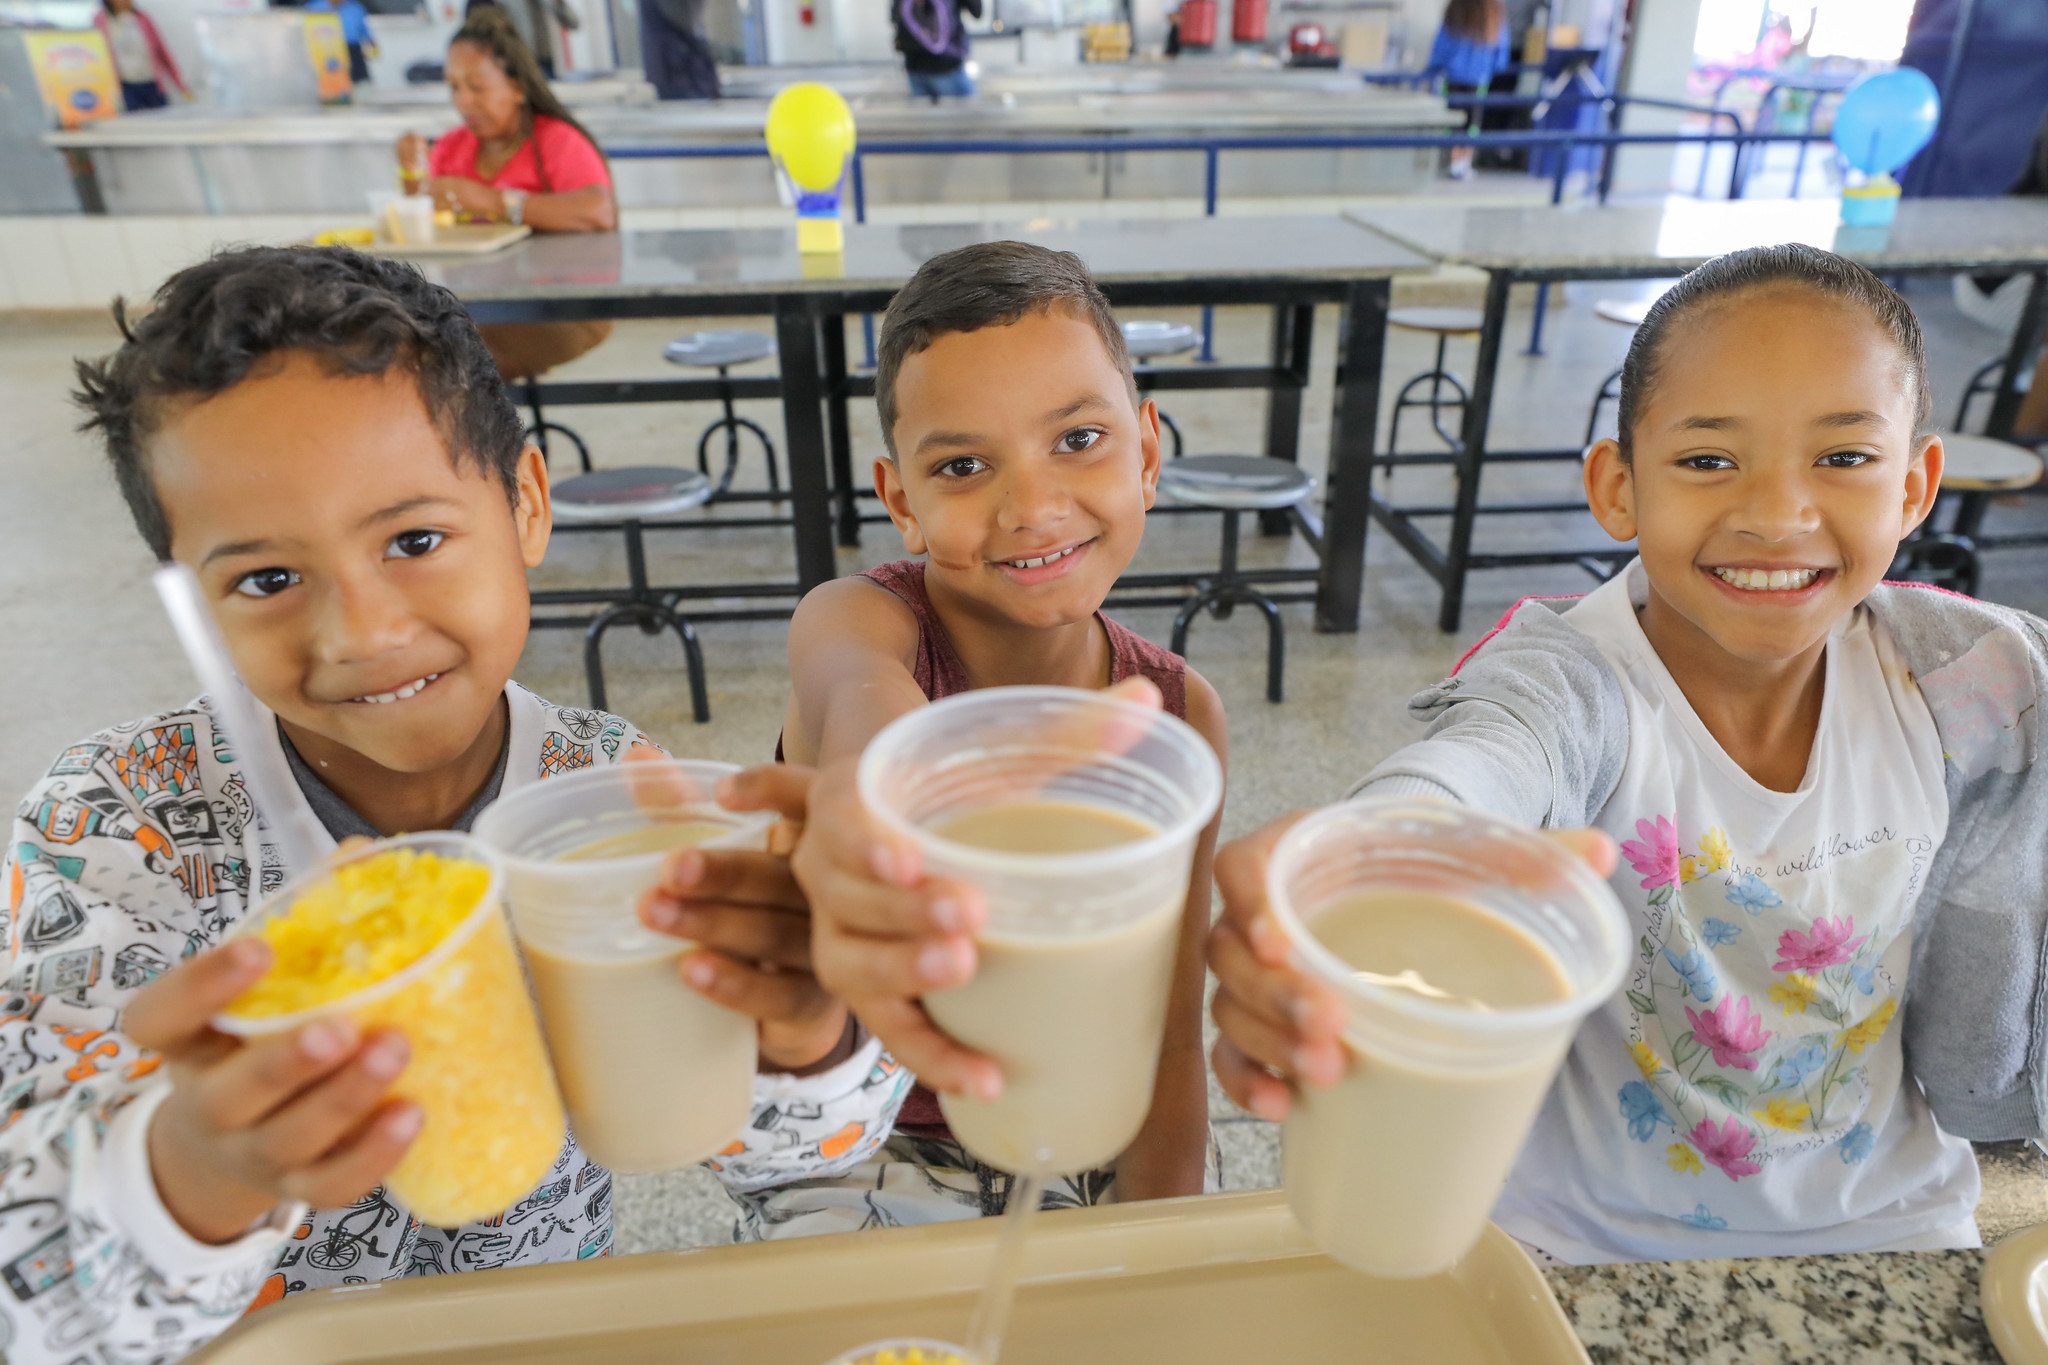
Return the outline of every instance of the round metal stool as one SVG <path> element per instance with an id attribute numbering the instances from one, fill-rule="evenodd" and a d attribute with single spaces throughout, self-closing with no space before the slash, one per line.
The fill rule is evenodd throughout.
<path id="1" fill-rule="evenodd" d="M 1462 438 L 1442 425 L 1442 408 L 1456 408 L 1461 416 L 1469 397 L 1465 385 L 1445 367 L 1447 341 L 1451 336 L 1476 336 L 1482 328 L 1485 315 L 1478 309 L 1433 306 L 1390 309 L 1386 319 L 1390 327 L 1433 334 L 1437 337 L 1433 368 L 1409 379 L 1398 392 L 1392 407 L 1387 449 L 1390 455 L 1398 450 L 1398 435 L 1402 413 L 1408 408 L 1428 407 L 1433 429 L 1452 450 L 1461 448 Z M 1410 397 L 1417 387 L 1428 384 L 1428 396 L 1420 398 Z"/>
<path id="2" fill-rule="evenodd" d="M 584 648 L 585 669 L 594 708 L 607 708 L 601 649 L 603 636 L 612 626 L 631 620 L 648 636 L 672 629 L 683 643 L 694 721 L 705 724 L 710 718 L 704 661 L 693 626 L 675 610 L 675 595 L 654 592 L 647 581 L 642 522 L 668 517 L 706 504 L 715 494 L 715 485 L 705 473 L 676 467 L 648 466 L 603 470 L 567 479 L 552 489 L 553 512 L 559 522 L 577 525 L 618 525 L 624 533 L 630 585 L 587 624 Z"/>
<path id="3" fill-rule="evenodd" d="M 565 437 L 575 446 L 581 468 L 587 473 L 592 470 L 593 464 L 587 443 L 573 428 L 546 417 L 542 404 L 539 375 L 530 375 L 516 381 L 532 414 L 532 419 L 526 426 L 522 434 L 522 442 L 537 445 L 545 459 L 551 455 L 549 437 L 551 433 Z"/>
<path id="4" fill-rule="evenodd" d="M 1129 357 L 1139 362 L 1182 354 L 1195 349 L 1200 345 L 1200 332 L 1186 324 L 1154 320 L 1133 320 L 1121 324 Z M 1172 458 L 1179 459 L 1184 455 L 1184 443 L 1181 430 L 1162 406 L 1158 411 L 1160 421 L 1173 438 Z"/>
<path id="5" fill-rule="evenodd" d="M 1944 465 L 1939 497 L 1955 496 L 1956 509 L 1948 531 L 1934 529 L 1938 508 L 1901 548 L 1891 576 L 1925 575 L 1925 580 L 1974 597 L 1979 593 L 1981 565 L 1977 538 L 1991 498 L 1997 494 L 2023 491 L 2043 481 L 2044 459 L 2031 449 L 1985 437 L 1958 433 L 1942 433 Z"/>
<path id="6" fill-rule="evenodd" d="M 723 415 L 708 425 L 700 435 L 697 450 L 698 471 L 710 476 L 709 452 L 715 434 L 725 432 L 725 463 L 711 494 L 713 500 L 727 495 L 736 471 L 740 454 L 740 431 L 751 431 L 764 450 L 771 499 L 780 497 L 781 491 L 775 448 L 767 432 L 758 423 L 736 414 L 728 373 L 730 367 L 764 359 L 776 354 L 776 339 L 766 333 L 742 329 L 723 329 L 691 333 L 668 343 L 663 350 L 664 359 L 675 365 L 716 369 L 719 377 L 719 393 Z"/>
<path id="7" fill-rule="evenodd" d="M 1227 618 L 1235 604 L 1255 605 L 1265 615 L 1268 629 L 1267 699 L 1275 704 L 1283 700 L 1285 631 L 1278 605 L 1251 583 L 1238 567 L 1239 521 L 1244 512 L 1275 511 L 1296 506 L 1313 493 L 1315 480 L 1292 462 L 1248 456 L 1190 456 L 1162 466 L 1158 491 L 1184 505 L 1220 511 L 1223 515 L 1220 570 L 1197 579 L 1196 590 L 1179 608 L 1174 623 L 1171 649 L 1184 656 L 1188 629 L 1197 614 L 1206 609 L 1217 619 Z"/>

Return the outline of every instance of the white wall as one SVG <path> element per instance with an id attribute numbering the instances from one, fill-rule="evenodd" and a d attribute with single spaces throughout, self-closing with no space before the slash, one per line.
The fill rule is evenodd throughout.
<path id="1" fill-rule="evenodd" d="M 1620 93 L 1677 100 L 1688 99 L 1686 82 L 1693 65 L 1701 0 L 1638 0 L 1625 68 L 1618 81 Z M 1613 192 L 1620 194 L 1663 193 L 1670 188 L 1676 147 L 1666 145 L 1617 148 Z M 1625 132 L 1665 132 L 1677 130 L 1686 116 L 1679 111 L 1627 107 L 1621 126 Z"/>

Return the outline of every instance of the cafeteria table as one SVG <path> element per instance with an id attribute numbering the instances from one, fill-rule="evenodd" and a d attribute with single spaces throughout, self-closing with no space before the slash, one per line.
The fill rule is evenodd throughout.
<path id="1" fill-rule="evenodd" d="M 1293 523 L 1318 553 L 1319 568 L 1262 570 L 1261 580 L 1313 579 L 1318 629 L 1352 632 L 1358 623 L 1386 315 L 1392 277 L 1431 269 L 1428 258 L 1333 215 L 941 224 L 848 224 L 843 256 L 805 258 L 796 251 L 794 227 L 537 235 L 493 257 L 427 264 L 429 276 L 453 290 L 479 323 L 772 314 L 780 353 L 781 378 L 734 377 L 727 382 L 740 397 L 781 397 L 798 568 L 794 581 L 659 589 L 680 598 L 794 597 L 837 574 L 833 542 L 857 545 L 860 520 L 846 411 L 847 398 L 872 392 L 872 377 L 847 373 L 844 321 L 852 313 L 879 312 L 924 260 L 975 242 L 1015 239 L 1080 254 L 1111 301 L 1119 307 L 1258 305 L 1273 308 L 1272 354 L 1265 365 L 1193 365 L 1140 372 L 1147 389 L 1257 388 L 1266 391 L 1265 455 L 1295 460 L 1316 304 L 1335 304 L 1344 314 L 1327 475 L 1320 517 L 1305 513 Z M 686 401 L 715 397 L 716 380 L 673 379 L 543 384 L 546 403 Z M 1113 602 L 1153 604 L 1130 593 L 1187 583 L 1193 574 L 1126 575 Z"/>
<path id="2" fill-rule="evenodd" d="M 1558 563 L 1617 562 L 1635 552 L 1610 546 L 1506 553 L 1475 552 L 1472 542 L 1479 515 L 1582 511 L 1583 501 L 1484 505 L 1479 502 L 1480 475 L 1487 462 L 1577 462 L 1580 448 L 1489 450 L 1488 427 L 1511 289 L 1515 284 L 1679 276 L 1717 255 L 1752 246 L 1800 242 L 1836 251 L 1884 276 L 1976 271 L 2031 274 L 2034 282 L 2007 351 L 1986 434 L 2009 437 L 2020 400 L 2016 385 L 2048 313 L 2048 202 L 2022 198 L 1905 200 L 1888 229 L 1842 226 L 1837 200 L 1707 201 L 1675 197 L 1654 204 L 1508 207 L 1396 207 L 1355 211 L 1348 216 L 1393 241 L 1445 263 L 1482 269 L 1488 281 L 1475 370 L 1456 449 L 1443 453 L 1386 454 L 1374 466 L 1452 465 L 1457 479 L 1450 506 L 1402 507 L 1368 492 L 1370 513 L 1441 586 L 1439 628 L 1458 630 L 1469 571 Z M 1415 524 L 1420 517 L 1449 516 L 1449 539 L 1440 545 Z"/>

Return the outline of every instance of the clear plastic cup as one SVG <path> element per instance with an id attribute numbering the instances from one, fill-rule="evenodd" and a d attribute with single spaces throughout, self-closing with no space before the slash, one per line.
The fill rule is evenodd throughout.
<path id="1" fill-rule="evenodd" d="M 389 213 L 394 237 L 398 243 L 407 246 L 419 246 L 433 244 L 435 236 L 434 200 L 424 193 L 396 196 Z"/>
<path id="2" fill-rule="evenodd" d="M 223 1031 L 251 1038 L 293 1029 L 316 1018 L 346 1015 L 363 1031 L 390 1027 L 406 1035 L 412 1059 L 390 1090 L 420 1105 L 426 1120 L 418 1136 L 385 1182 L 388 1193 L 429 1226 L 454 1227 L 501 1213 L 529 1193 L 556 1160 L 565 1135 L 562 1105 L 501 905 L 502 874 L 494 857 L 479 842 L 455 832 L 402 835 L 369 844 L 287 884 L 236 927 L 235 936 L 253 936 L 264 926 L 291 913 L 299 896 L 332 877 L 334 869 L 404 849 L 481 864 L 490 870 L 489 883 L 472 911 L 411 965 L 337 999 L 289 1014 L 248 1017 L 224 1011 L 213 1022 Z"/>
<path id="3" fill-rule="evenodd" d="M 717 780 L 739 769 L 723 764 L 660 759 L 594 768 L 529 785 L 502 798 L 479 817 L 475 834 L 503 858 L 508 899 L 576 1136 L 593 1158 L 621 1173 L 673 1170 L 700 1161 L 729 1145 L 751 1117 L 758 1045 L 753 1019 L 713 1003 L 680 980 L 676 961 L 692 944 L 642 927 L 636 909 L 668 853 L 681 847 L 764 847 L 773 813 L 735 813 L 718 806 L 712 794 Z"/>
<path id="4" fill-rule="evenodd" d="M 1482 812 L 1434 801 L 1378 798 L 1328 808 L 1303 819 L 1284 836 L 1269 862 L 1266 897 L 1299 968 L 1334 988 L 1347 1005 L 1348 1070 L 1334 1087 L 1303 1087 L 1283 1127 L 1284 1182 L 1291 1209 L 1319 1248 L 1354 1269 L 1385 1277 L 1426 1277 L 1451 1267 L 1475 1244 L 1581 1020 L 1617 989 L 1628 957 L 1629 926 L 1613 891 L 1584 861 L 1551 839 Z M 1544 1003 L 1479 1009 L 1470 1000 L 1433 998 L 1364 976 L 1317 938 L 1319 920 L 1354 895 L 1383 897 L 1421 898 L 1467 962 L 1490 962 Z M 1341 920 L 1322 919 L 1321 933 L 1332 934 Z"/>
<path id="5" fill-rule="evenodd" d="M 858 767 L 859 792 L 871 815 L 918 844 L 926 871 L 974 884 L 986 899 L 990 918 L 978 938 L 979 969 L 968 983 L 924 997 L 932 1018 L 958 1041 L 992 1055 L 1004 1069 L 1005 1090 L 994 1102 L 946 1094 L 940 1104 L 955 1135 L 983 1161 L 1013 1172 L 1066 1173 L 1102 1166 L 1129 1146 L 1149 1110 L 1194 846 L 1222 799 L 1222 772 L 1214 752 L 1192 727 L 1152 709 L 1078 688 L 1012 687 L 979 690 L 937 702 L 898 718 L 871 741 Z M 960 821 L 981 826 L 963 840 Z"/>

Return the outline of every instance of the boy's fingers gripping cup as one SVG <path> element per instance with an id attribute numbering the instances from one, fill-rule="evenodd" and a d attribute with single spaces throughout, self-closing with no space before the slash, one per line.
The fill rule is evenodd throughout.
<path id="1" fill-rule="evenodd" d="M 504 860 L 509 902 L 577 1139 L 595 1160 L 624 1174 L 677 1169 L 714 1155 L 740 1133 L 750 1117 L 757 1057 L 757 1030 L 752 1018 L 713 1003 L 680 980 L 677 961 L 692 944 L 643 927 L 637 903 L 656 883 L 663 859 L 682 847 L 764 848 L 773 813 L 726 811 L 712 796 L 717 781 L 739 769 L 723 764 L 658 759 L 594 768 L 533 784 L 507 795 L 479 817 L 475 833 Z"/>
<path id="2" fill-rule="evenodd" d="M 1583 860 L 1553 840 L 1482 812 L 1433 801 L 1374 798 L 1310 814 L 1284 836 L 1268 864 L 1267 901 L 1300 969 L 1334 989 L 1347 1007 L 1348 1071 L 1333 1087 L 1303 1087 L 1283 1127 L 1284 1183 L 1294 1216 L 1326 1253 L 1357 1270 L 1384 1277 L 1421 1277 L 1447 1270 L 1474 1245 L 1581 1020 L 1617 989 L 1626 963 L 1629 927 L 1612 890 Z"/>
<path id="3" fill-rule="evenodd" d="M 347 1016 L 362 1030 L 395 1029 L 408 1039 L 412 1057 L 390 1092 L 419 1104 L 426 1122 L 385 1183 L 389 1193 L 428 1226 L 453 1227 L 500 1213 L 531 1191 L 561 1152 L 564 1115 L 517 955 L 501 910 L 501 874 L 491 853 L 466 835 L 442 832 L 400 836 L 365 845 L 286 885 L 237 927 L 237 935 L 264 938 L 275 956 L 271 969 L 213 1020 L 221 1030 L 246 1037 L 282 1032 L 324 1016 Z"/>
<path id="4" fill-rule="evenodd" d="M 956 1137 L 989 1164 L 1015 1173 L 1069 1173 L 1105 1165 L 1133 1141 L 1150 1106 L 1194 846 L 1221 801 L 1223 773 L 1212 749 L 1193 728 L 1154 709 L 1086 690 L 1050 687 L 982 689 L 931 704 L 894 721 L 868 745 L 858 769 L 859 792 L 871 816 L 919 847 L 925 872 L 973 884 L 985 897 L 989 918 L 977 941 L 979 965 L 970 982 L 923 997 L 930 1016 L 951 1036 L 996 1058 L 1005 1087 L 994 1102 L 942 1095 L 941 1106 Z"/>

